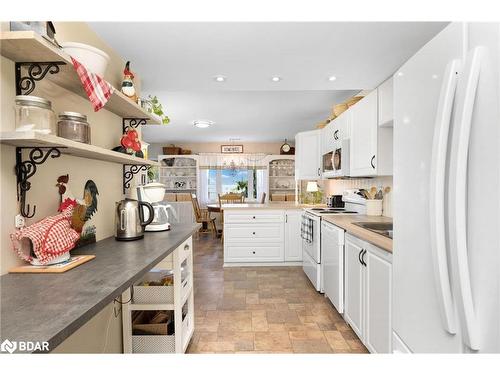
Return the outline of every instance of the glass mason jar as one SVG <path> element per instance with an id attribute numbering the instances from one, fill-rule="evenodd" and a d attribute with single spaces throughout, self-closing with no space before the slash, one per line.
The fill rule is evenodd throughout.
<path id="1" fill-rule="evenodd" d="M 61 112 L 59 115 L 59 120 L 57 125 L 58 129 L 58 136 L 71 140 L 83 143 L 91 144 L 91 130 L 86 115 L 81 114 L 76 112 Z"/>
<path id="2" fill-rule="evenodd" d="M 14 108 L 15 112 L 15 123 L 16 131 L 34 131 L 46 134 L 56 134 L 55 115 L 51 107 L 51 102 L 48 100 L 40 97 L 24 95 L 19 95 L 15 97 L 15 104 Z"/>

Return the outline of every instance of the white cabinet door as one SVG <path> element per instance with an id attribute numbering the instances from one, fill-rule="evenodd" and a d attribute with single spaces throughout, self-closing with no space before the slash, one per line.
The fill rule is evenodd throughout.
<path id="1" fill-rule="evenodd" d="M 377 131 L 378 129 L 377 90 L 375 90 L 349 109 L 351 112 L 351 133 L 350 172 L 351 176 L 371 176 L 377 174 Z"/>
<path id="2" fill-rule="evenodd" d="M 324 292 L 326 297 L 328 297 L 339 313 L 343 313 L 344 307 L 344 234 L 344 230 L 326 222 L 322 222 L 321 235 L 321 240 L 323 271 Z"/>
<path id="3" fill-rule="evenodd" d="M 285 213 L 285 261 L 302 261 L 302 240 L 300 235 L 301 229 L 301 218 L 302 210 L 287 210 Z"/>
<path id="4" fill-rule="evenodd" d="M 378 256 L 368 247 L 368 249 L 363 259 L 366 264 L 365 275 L 366 282 L 365 287 L 365 307 L 366 324 L 365 333 L 365 344 L 371 353 L 391 353 L 391 346 L 391 288 L 392 266 L 390 262 Z"/>
<path id="5" fill-rule="evenodd" d="M 393 121 L 394 117 L 393 108 L 393 78 L 391 77 L 379 86 L 378 91 L 378 126 L 392 126 Z"/>
<path id="6" fill-rule="evenodd" d="M 320 160 L 321 154 L 320 130 L 315 130 L 311 131 L 303 132 L 297 134 L 295 138 L 296 146 L 296 152 L 295 161 L 296 171 L 295 176 L 296 180 L 305 179 L 317 180 L 321 177 Z"/>
<path id="7" fill-rule="evenodd" d="M 321 155 L 331 152 L 334 148 L 335 142 L 338 135 L 338 129 L 337 118 L 328 124 L 325 128 L 321 129 L 320 139 L 321 147 Z"/>
<path id="8" fill-rule="evenodd" d="M 347 237 L 345 239 L 345 284 L 344 288 L 345 294 L 344 317 L 356 334 L 361 338 L 363 337 L 363 278 L 364 274 L 362 265 L 360 262 L 359 257 L 363 249 L 360 244 Z"/>

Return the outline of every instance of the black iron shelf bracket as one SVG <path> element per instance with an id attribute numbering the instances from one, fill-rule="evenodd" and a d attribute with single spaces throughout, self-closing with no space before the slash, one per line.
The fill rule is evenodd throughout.
<path id="1" fill-rule="evenodd" d="M 60 72 L 60 65 L 66 65 L 66 63 L 61 61 L 55 61 L 53 62 L 15 62 L 15 68 L 16 90 L 16 95 L 28 95 L 32 93 L 36 86 L 36 82 L 44 79 L 47 74 L 56 74 Z M 23 76 L 22 67 L 27 67 L 27 75 Z"/>
<path id="2" fill-rule="evenodd" d="M 125 195 L 126 189 L 130 188 L 130 183 L 133 179 L 134 175 L 142 171 L 147 171 L 152 167 L 149 165 L 142 165 L 128 164 L 124 164 L 123 167 L 123 195 L 124 193 Z M 131 167 L 128 169 L 127 171 L 127 167 Z"/>
<path id="3" fill-rule="evenodd" d="M 122 118 L 122 130 L 123 134 L 127 131 L 131 129 L 134 129 L 142 125 L 146 125 L 148 119 L 146 118 Z"/>
<path id="4" fill-rule="evenodd" d="M 16 166 L 15 166 L 17 186 L 17 199 L 20 203 L 20 212 L 23 217 L 30 218 L 34 216 L 36 212 L 36 207 L 34 204 L 32 213 L 29 204 L 26 204 L 26 193 L 31 187 L 31 182 L 28 180 L 37 172 L 37 166 L 43 164 L 49 157 L 54 158 L 58 158 L 61 154 L 59 148 L 51 147 L 16 147 Z M 23 161 L 22 153 L 23 149 L 30 149 L 28 159 Z"/>

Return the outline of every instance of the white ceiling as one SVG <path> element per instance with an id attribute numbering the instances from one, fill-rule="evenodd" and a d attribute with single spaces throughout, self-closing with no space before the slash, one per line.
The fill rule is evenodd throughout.
<path id="1" fill-rule="evenodd" d="M 196 91 L 166 92 L 162 94 L 162 99 L 167 104 L 168 114 L 173 120 L 169 125 L 149 126 L 143 128 L 144 139 L 148 142 L 161 143 L 184 142 L 210 142 L 227 141 L 231 138 L 238 138 L 245 142 L 264 141 L 268 142 L 281 141 L 285 138 L 293 140 L 296 133 L 305 129 L 311 129 L 319 120 L 327 118 L 331 109 L 331 104 L 342 101 L 352 95 L 352 91 L 337 90 L 337 91 Z M 210 128 L 202 129 L 194 127 L 191 122 L 196 119 L 208 119 L 216 122 Z"/>
<path id="2" fill-rule="evenodd" d="M 162 22 L 136 23 L 105 22 L 91 24 L 92 28 L 125 59 L 131 60 L 131 68 L 141 76 L 143 92 L 156 94 L 163 103 L 172 122 L 168 127 L 146 131 L 147 141 L 164 142 L 164 138 L 174 142 L 189 140 L 193 142 L 208 140 L 225 141 L 232 136 L 245 141 L 270 141 L 291 138 L 296 131 L 308 129 L 327 115 L 331 105 L 359 90 L 374 88 L 388 77 L 413 54 L 444 27 L 446 23 L 414 22 L 374 22 L 256 23 L 172 23 Z M 201 131 L 190 124 L 194 119 L 207 119 L 217 122 L 216 126 Z M 221 84 L 213 80 L 216 75 L 226 75 L 227 81 Z M 275 83 L 270 78 L 276 75 L 282 77 L 282 81 Z M 332 74 L 338 78 L 332 82 L 327 79 Z"/>

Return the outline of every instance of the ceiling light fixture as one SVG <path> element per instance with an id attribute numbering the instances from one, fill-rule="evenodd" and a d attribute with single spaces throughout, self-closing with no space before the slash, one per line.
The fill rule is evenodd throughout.
<path id="1" fill-rule="evenodd" d="M 274 76 L 270 79 L 274 82 L 278 82 L 282 80 L 282 78 L 278 76 Z"/>
<path id="2" fill-rule="evenodd" d="M 214 124 L 214 122 L 207 120 L 195 120 L 193 123 L 195 127 L 200 128 L 207 128 Z"/>
<path id="3" fill-rule="evenodd" d="M 331 76 L 327 79 L 330 81 L 334 81 L 338 78 L 335 76 Z"/>
<path id="4" fill-rule="evenodd" d="M 219 76 L 215 76 L 214 79 L 217 82 L 222 82 L 226 81 L 226 77 L 221 75 L 217 75 Z"/>

